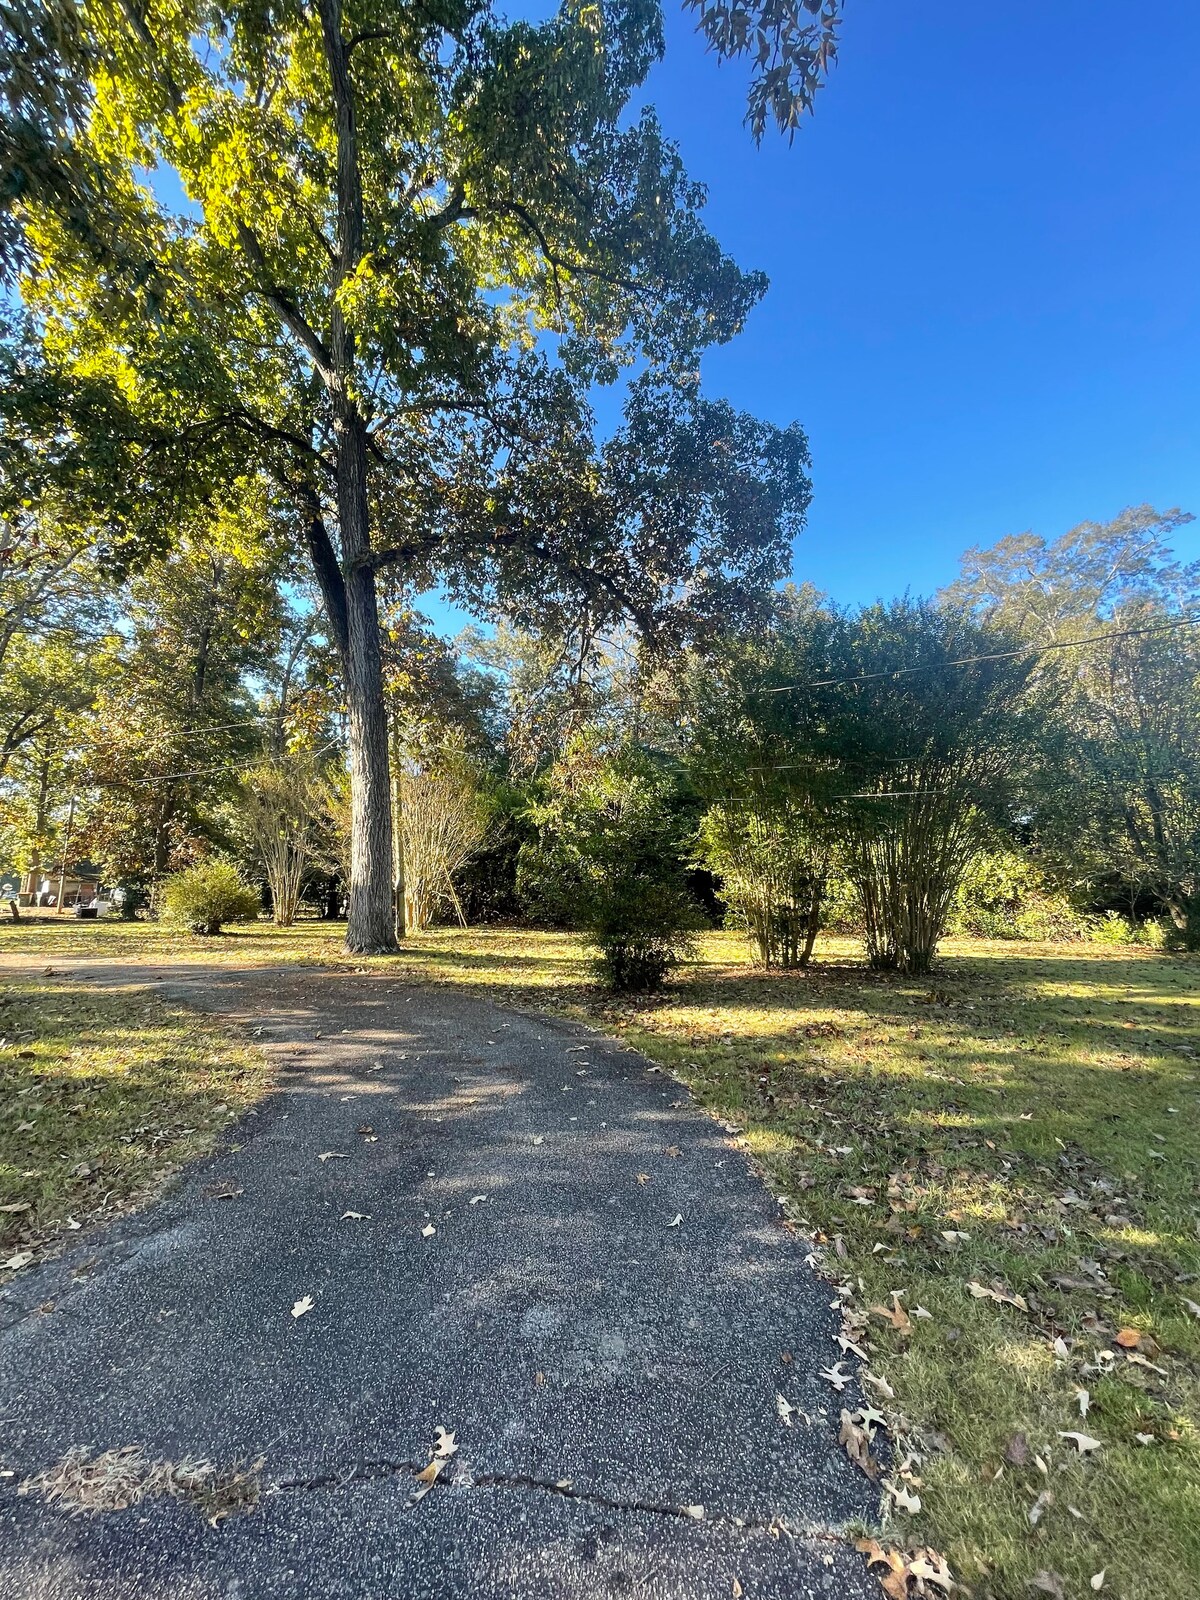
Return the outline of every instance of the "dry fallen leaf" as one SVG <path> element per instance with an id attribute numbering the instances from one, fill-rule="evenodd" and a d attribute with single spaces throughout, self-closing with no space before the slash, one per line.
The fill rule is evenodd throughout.
<path id="1" fill-rule="evenodd" d="M 855 1416 L 855 1420 L 861 1423 L 868 1433 L 869 1437 L 873 1438 L 876 1427 L 886 1427 L 886 1419 L 883 1413 L 869 1403 L 859 1409 Z"/>
<path id="2" fill-rule="evenodd" d="M 903 1483 L 889 1485 L 890 1495 L 896 1505 L 901 1509 L 913 1514 L 918 1513 L 921 1509 L 921 1501 L 919 1496 L 909 1491 Z"/>
<path id="3" fill-rule="evenodd" d="M 668 1228 L 675 1228 L 680 1226 L 683 1220 L 682 1214 L 677 1213 L 671 1222 L 667 1224 Z"/>
<path id="4" fill-rule="evenodd" d="M 1102 1589 L 1105 1581 L 1106 1573 L 1106 1569 L 1102 1569 L 1089 1579 L 1091 1589 L 1097 1592 Z"/>
<path id="5" fill-rule="evenodd" d="M 423 1470 L 416 1475 L 416 1481 L 420 1486 L 409 1499 L 409 1505 L 414 1506 L 422 1500 L 429 1491 L 446 1465 L 446 1458 L 434 1457 Z"/>
<path id="6" fill-rule="evenodd" d="M 437 1230 L 432 1224 L 426 1224 L 421 1231 L 422 1231 L 422 1237 L 429 1238 L 433 1236 Z"/>
<path id="7" fill-rule="evenodd" d="M 1047 1489 L 1040 1493 L 1028 1513 L 1028 1520 L 1031 1526 L 1036 1527 L 1047 1508 L 1054 1503 L 1054 1496 L 1053 1491 Z"/>
<path id="8" fill-rule="evenodd" d="M 4 1268 L 14 1272 L 23 1268 L 34 1260 L 34 1251 L 19 1251 L 1 1263 Z"/>
<path id="9" fill-rule="evenodd" d="M 971 1281 L 966 1284 L 969 1291 L 973 1298 L 980 1299 L 986 1298 L 998 1303 L 1011 1305 L 1023 1311 L 1028 1311 L 1028 1305 L 1023 1297 L 1005 1290 L 987 1287 L 975 1281 Z"/>
<path id="10" fill-rule="evenodd" d="M 1059 1430 L 1059 1437 L 1074 1442 L 1082 1455 L 1101 1448 L 1103 1442 L 1077 1431 L 1065 1431 Z"/>
<path id="11" fill-rule="evenodd" d="M 439 1425 L 435 1428 L 436 1436 L 433 1455 L 426 1467 L 416 1474 L 416 1481 L 420 1486 L 409 1499 L 409 1506 L 415 1506 L 427 1494 L 447 1464 L 450 1458 L 457 1450 L 454 1432 L 449 1432 Z"/>
<path id="12" fill-rule="evenodd" d="M 334 1151 L 328 1151 L 319 1154 L 317 1159 L 323 1163 L 331 1159 L 350 1159 L 345 1153 Z"/>
<path id="13" fill-rule="evenodd" d="M 900 1292 L 892 1291 L 890 1297 L 892 1304 L 890 1308 L 881 1305 L 871 1306 L 870 1314 L 889 1322 L 897 1332 L 906 1337 L 912 1333 L 912 1323 L 908 1315 L 900 1303 Z"/>
<path id="14" fill-rule="evenodd" d="M 291 1314 L 293 1318 L 298 1318 L 304 1315 L 312 1309 L 315 1302 L 311 1296 L 306 1295 L 295 1301 L 291 1309 Z"/>
<path id="15" fill-rule="evenodd" d="M 868 1372 L 863 1374 L 863 1382 L 875 1388 L 887 1399 L 895 1399 L 895 1392 L 886 1378 Z"/>
<path id="16" fill-rule="evenodd" d="M 918 1552 L 909 1563 L 909 1575 L 917 1579 L 919 1585 L 933 1583 L 949 1593 L 953 1586 L 953 1582 L 949 1567 L 944 1558 L 932 1550 L 927 1548 Z"/>
<path id="17" fill-rule="evenodd" d="M 870 1454 L 870 1441 L 866 1430 L 857 1424 L 849 1409 L 843 1409 L 840 1415 L 839 1441 L 852 1461 L 872 1480 L 878 1479 L 879 1465 Z"/>
<path id="18" fill-rule="evenodd" d="M 649 1181 L 649 1174 L 643 1173 L 638 1173 L 636 1176 L 636 1180 L 639 1185 L 643 1185 Z"/>
<path id="19" fill-rule="evenodd" d="M 731 1594 L 734 1600 L 740 1600 L 743 1594 L 743 1589 L 736 1576 L 732 1580 Z"/>
<path id="20" fill-rule="evenodd" d="M 1140 1366 L 1164 1378 L 1169 1375 L 1166 1369 L 1153 1363 L 1138 1351 L 1127 1351 L 1124 1352 L 1128 1363 Z"/>
<path id="21" fill-rule="evenodd" d="M 1023 1432 L 1018 1432 L 1009 1440 L 1004 1453 L 1006 1461 L 1011 1465 L 1017 1467 L 1023 1467 L 1029 1464 L 1030 1455 L 1027 1438 Z"/>
<path id="22" fill-rule="evenodd" d="M 887 1572 L 875 1573 L 885 1594 L 892 1600 L 908 1600 L 908 1563 L 903 1554 L 895 1549 L 885 1549 L 876 1540 L 863 1538 L 856 1541 L 856 1548 L 866 1556 L 868 1569 L 886 1566 Z"/>
<path id="23" fill-rule="evenodd" d="M 371 1220 L 370 1215 L 357 1212 L 353 1210 L 348 1210 L 344 1212 L 339 1220 Z"/>
<path id="24" fill-rule="evenodd" d="M 705 1510 L 704 1505 L 694 1504 L 683 1507 L 685 1515 L 695 1520 L 703 1520 L 705 1516 Z"/>
<path id="25" fill-rule="evenodd" d="M 1085 1388 L 1080 1386 L 1075 1389 L 1075 1397 L 1078 1403 L 1081 1418 L 1086 1417 L 1090 1406 L 1090 1392 Z"/>
<path id="26" fill-rule="evenodd" d="M 485 1202 L 489 1197 L 485 1194 L 477 1194 L 470 1197 L 468 1204 L 473 1206 L 474 1205 Z"/>
<path id="27" fill-rule="evenodd" d="M 781 1421 L 788 1427 L 792 1426 L 791 1418 L 797 1409 L 783 1396 L 777 1393 L 776 1398 L 776 1410 Z"/>
<path id="28" fill-rule="evenodd" d="M 888 1600 L 907 1600 L 910 1594 L 909 1579 L 915 1580 L 916 1588 L 912 1593 L 916 1596 L 931 1597 L 934 1593 L 933 1584 L 946 1595 L 953 1589 L 953 1580 L 946 1560 L 932 1549 L 922 1548 L 911 1554 L 893 1547 L 886 1548 L 873 1538 L 859 1538 L 855 1547 L 865 1555 L 868 1568 L 877 1577 Z"/>
<path id="29" fill-rule="evenodd" d="M 852 1375 L 841 1370 L 843 1364 L 840 1360 L 835 1366 L 821 1370 L 819 1375 L 833 1385 L 837 1392 L 841 1393 L 850 1381 Z"/>
<path id="30" fill-rule="evenodd" d="M 31 1203 L 27 1202 L 15 1202 L 0 1206 L 0 1213 L 19 1213 L 31 1209 Z M 1200 1316 L 1200 1309 L 1196 1312 Z M 1190 1304 L 1190 1302 L 1185 1302 L 1185 1304 Z"/>
<path id="31" fill-rule="evenodd" d="M 1118 1331 L 1115 1337 L 1115 1342 L 1124 1349 L 1134 1349 L 1138 1348 L 1142 1335 L 1138 1329 L 1126 1327 Z"/>

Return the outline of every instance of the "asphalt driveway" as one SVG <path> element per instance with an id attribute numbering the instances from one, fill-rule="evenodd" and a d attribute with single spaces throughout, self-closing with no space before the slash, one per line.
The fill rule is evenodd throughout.
<path id="1" fill-rule="evenodd" d="M 279 1065 L 278 1090 L 162 1201 L 7 1285 L 0 1307 L 0 1490 L 0 1597 L 204 1600 L 588 1597 L 873 1597 L 878 1591 L 843 1530 L 875 1512 L 875 1489 L 837 1445 L 840 1398 L 818 1374 L 840 1355 L 831 1293 L 726 1132 L 694 1106 L 677 1084 L 615 1041 L 442 987 L 422 989 L 376 973 L 72 962 L 97 983 L 140 983 L 250 1024 Z M 212 1524 L 188 1501 L 160 1495 L 123 1510 L 71 1513 L 17 1487 L 83 1446 L 93 1453 L 134 1446 L 146 1462 L 206 1461 L 217 1475 L 248 1471 L 259 1501 Z M 431 1487 L 417 1480 L 447 1432 L 455 1438 Z M 797 1408 L 786 1426 L 776 1397 Z"/>

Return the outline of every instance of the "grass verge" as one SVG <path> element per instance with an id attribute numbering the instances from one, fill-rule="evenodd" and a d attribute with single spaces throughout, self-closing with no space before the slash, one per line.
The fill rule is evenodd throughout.
<path id="1" fill-rule="evenodd" d="M 50 1251 L 62 1237 L 139 1204 L 158 1190 L 182 1163 L 209 1150 L 223 1127 L 266 1091 L 268 1070 L 261 1054 L 239 1043 L 217 1023 L 138 992 L 97 990 L 67 978 L 10 981 L 0 986 L 0 1285 Z"/>
<path id="2" fill-rule="evenodd" d="M 203 946 L 205 959 L 343 963 L 480 988 L 499 999 L 549 1009 L 620 1035 L 685 1080 L 705 1105 L 741 1130 L 742 1142 L 824 1249 L 828 1270 L 844 1285 L 872 1370 L 893 1393 L 880 1399 L 900 1449 L 916 1454 L 909 1485 L 920 1511 L 892 1511 L 890 1538 L 944 1551 L 962 1587 L 979 1600 L 1102 1595 L 1128 1600 L 1193 1600 L 1200 1591 L 1200 1309 L 1200 966 L 1159 953 L 1091 946 L 952 941 L 934 978 L 915 980 L 866 972 L 851 941 L 826 941 L 810 974 L 757 973 L 732 935 L 707 937 L 700 958 L 660 997 L 616 1001 L 597 992 L 574 939 L 528 932 L 441 930 L 409 942 L 400 958 L 354 959 L 341 954 L 338 929 L 305 924 L 284 932 L 256 926 Z M 42 952 L 163 955 L 199 947 L 163 930 L 74 926 L 23 945 Z"/>

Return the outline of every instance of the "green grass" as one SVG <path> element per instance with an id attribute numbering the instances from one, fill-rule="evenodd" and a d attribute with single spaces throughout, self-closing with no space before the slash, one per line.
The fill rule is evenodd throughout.
<path id="1" fill-rule="evenodd" d="M 0 1271 L 0 1284 L 50 1252 L 65 1237 L 142 1202 L 160 1190 L 182 1163 L 208 1150 L 223 1129 L 267 1089 L 267 1074 L 262 1054 L 239 1043 L 217 1023 L 135 991 L 100 991 L 68 979 L 44 978 L 0 984 L 0 1263 L 15 1259 L 23 1265 Z"/>
<path id="2" fill-rule="evenodd" d="M 849 1285 L 866 1329 L 871 1366 L 896 1392 L 885 1405 L 899 1447 L 919 1454 L 920 1514 L 895 1513 L 889 1537 L 940 1548 L 975 1600 L 1028 1600 L 1037 1573 L 1056 1574 L 1067 1597 L 1092 1595 L 1092 1575 L 1107 1572 L 1101 1594 L 1129 1600 L 1193 1600 L 1200 1591 L 1200 1326 L 1184 1302 L 1200 1300 L 1200 964 L 1151 951 L 1094 946 L 951 941 L 934 977 L 918 980 L 867 973 L 852 941 L 825 940 L 811 974 L 756 973 L 733 935 L 706 937 L 700 957 L 661 997 L 617 1000 L 598 993 L 574 939 L 527 932 L 441 930 L 409 942 L 400 958 L 347 958 L 336 929 L 308 923 L 283 933 L 258 925 L 206 943 L 157 929 L 71 924 L 54 929 L 8 928 L 0 944 L 43 954 L 198 954 L 204 959 L 343 963 L 476 987 L 508 1001 L 550 1009 L 621 1035 L 688 1082 L 705 1106 L 740 1129 L 742 1142 L 823 1248 L 827 1272 Z M 869 1311 L 896 1291 L 914 1318 L 904 1337 Z M 1024 1297 L 1027 1311 L 970 1295 L 970 1281 Z M 1061 1433 L 1075 1429 L 1102 1442 L 1084 1457 Z M 1142 1341 L 1133 1361 L 1115 1336 Z M 1087 1389 L 1091 1408 L 1080 1418 L 1078 1389 Z M 1028 1513 L 1048 1490 L 1035 1526 Z"/>

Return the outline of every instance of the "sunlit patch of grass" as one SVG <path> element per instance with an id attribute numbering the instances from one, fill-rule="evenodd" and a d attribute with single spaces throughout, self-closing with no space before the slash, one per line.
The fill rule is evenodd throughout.
<path id="1" fill-rule="evenodd" d="M 44 978 L 0 986 L 0 1260 L 41 1256 L 57 1237 L 112 1215 L 154 1192 L 183 1162 L 210 1148 L 222 1129 L 266 1090 L 266 1067 L 261 1053 L 239 1043 L 219 1024 L 135 991 L 98 991 L 70 980 Z"/>

